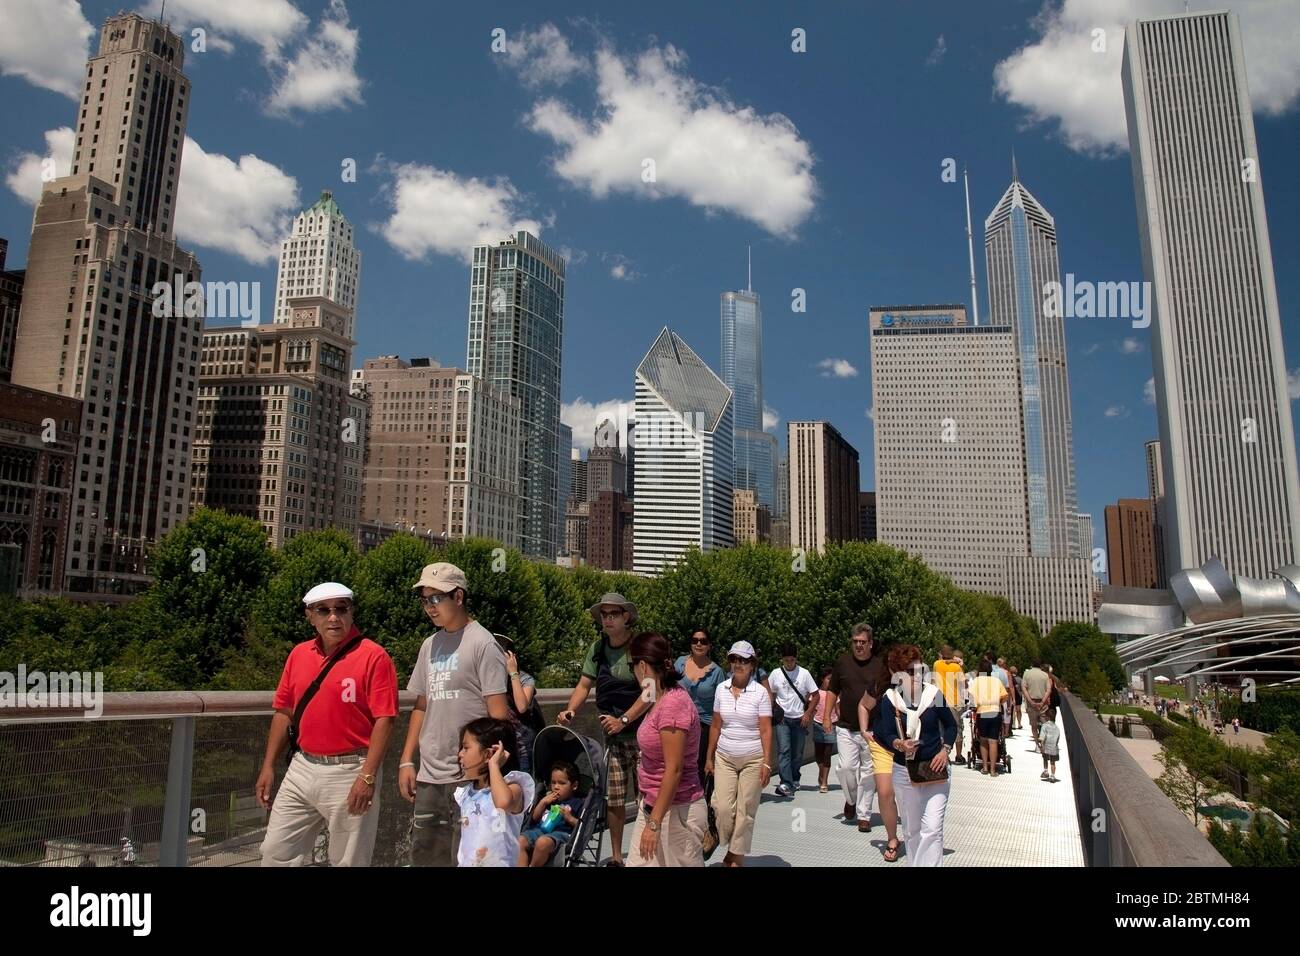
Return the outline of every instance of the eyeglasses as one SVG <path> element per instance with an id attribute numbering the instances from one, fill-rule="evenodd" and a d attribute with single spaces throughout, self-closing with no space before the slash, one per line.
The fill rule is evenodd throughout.
<path id="1" fill-rule="evenodd" d="M 449 593 L 434 593 L 420 598 L 421 602 L 426 606 L 435 607 L 443 601 L 453 596 Z"/>
<path id="2" fill-rule="evenodd" d="M 347 604 L 333 606 L 317 605 L 313 606 L 309 609 L 314 615 L 327 619 L 332 614 L 342 617 L 351 613 L 351 605 Z"/>
<path id="3" fill-rule="evenodd" d="M 612 611 L 601 609 L 599 613 L 602 619 L 613 618 L 619 617 L 627 613 L 625 609 L 620 609 Z"/>
<path id="4" fill-rule="evenodd" d="M 853 639 L 852 643 L 855 645 L 864 645 L 872 643 L 872 640 L 868 638 L 869 639 Z"/>

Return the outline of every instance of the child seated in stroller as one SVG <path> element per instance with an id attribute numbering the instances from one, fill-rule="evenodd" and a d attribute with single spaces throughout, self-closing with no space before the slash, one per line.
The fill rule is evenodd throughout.
<path id="1" fill-rule="evenodd" d="M 578 793 L 580 778 L 578 768 L 567 760 L 557 760 L 552 764 L 549 775 L 550 790 L 536 802 L 531 812 L 529 825 L 523 829 L 518 839 L 519 855 L 516 865 L 522 867 L 542 867 L 547 865 L 554 853 L 573 836 L 584 801 Z"/>

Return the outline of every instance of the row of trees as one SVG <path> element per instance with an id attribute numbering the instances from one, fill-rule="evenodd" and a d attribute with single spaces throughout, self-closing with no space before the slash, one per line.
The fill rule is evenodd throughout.
<path id="1" fill-rule="evenodd" d="M 598 633 L 586 609 L 608 591 L 619 591 L 639 607 L 638 629 L 663 631 L 684 651 L 692 628 L 707 628 L 719 653 L 736 640 L 749 640 L 764 661 L 775 662 L 780 644 L 792 640 L 800 649 L 801 664 L 815 670 L 845 651 L 853 623 L 870 622 L 880 643 L 916 642 L 930 662 L 944 643 L 963 650 L 969 667 L 987 652 L 1023 669 L 1042 657 L 1067 685 L 1093 689 L 1098 697 L 1124 685 L 1124 674 L 1109 640 L 1091 625 L 1061 624 L 1041 641 L 1037 625 L 1002 598 L 961 591 L 918 559 L 880 543 L 849 542 L 794 561 L 790 553 L 759 544 L 703 554 L 695 550 L 658 578 L 542 564 L 485 540 L 456 541 L 437 553 L 418 537 L 398 534 L 363 556 L 342 530 L 301 533 L 277 553 L 255 521 L 202 508 L 159 543 L 153 562 L 156 582 L 140 599 L 123 607 L 107 608 L 58 600 L 12 602 L 0 612 L 8 624 L 0 637 L 0 669 L 103 670 L 109 690 L 273 688 L 289 646 L 312 634 L 302 612 L 301 595 L 325 579 L 346 582 L 357 595 L 356 623 L 392 654 L 404 679 L 431 624 L 410 590 L 424 565 L 441 559 L 459 565 L 470 579 L 470 610 L 485 627 L 515 637 L 521 661 L 543 686 L 571 686 L 578 676 L 583 652 Z"/>

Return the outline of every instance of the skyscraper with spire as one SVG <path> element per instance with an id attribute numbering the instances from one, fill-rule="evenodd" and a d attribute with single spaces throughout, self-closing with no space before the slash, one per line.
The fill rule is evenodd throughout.
<path id="1" fill-rule="evenodd" d="M 985 221 L 985 248 L 991 325 L 1011 327 L 1018 356 L 1029 550 L 1031 557 L 1085 558 L 1079 532 L 1071 412 L 1063 318 L 1044 308 L 1044 290 L 1048 282 L 1061 282 L 1055 220 L 1019 179 L 1014 153 L 1012 157 L 1012 182 Z"/>
<path id="2" fill-rule="evenodd" d="M 762 316 L 759 296 L 752 290 L 752 259 L 746 290 L 724 292 L 721 296 L 721 377 L 734 394 L 734 489 L 757 491 L 758 503 L 776 513 L 776 471 L 778 448 L 776 437 L 763 429 Z"/>

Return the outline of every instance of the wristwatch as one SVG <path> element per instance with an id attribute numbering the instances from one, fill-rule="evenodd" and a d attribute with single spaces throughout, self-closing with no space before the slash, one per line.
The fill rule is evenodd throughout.
<path id="1" fill-rule="evenodd" d="M 660 825 L 652 818 L 648 818 L 646 826 L 650 830 L 657 833 L 660 829 Z"/>
<path id="2" fill-rule="evenodd" d="M 376 774 L 362 773 L 359 776 L 367 786 L 374 786 L 376 781 Z"/>
<path id="3" fill-rule="evenodd" d="M 625 726 L 629 724 L 629 720 L 625 713 L 619 717 L 620 722 Z"/>

